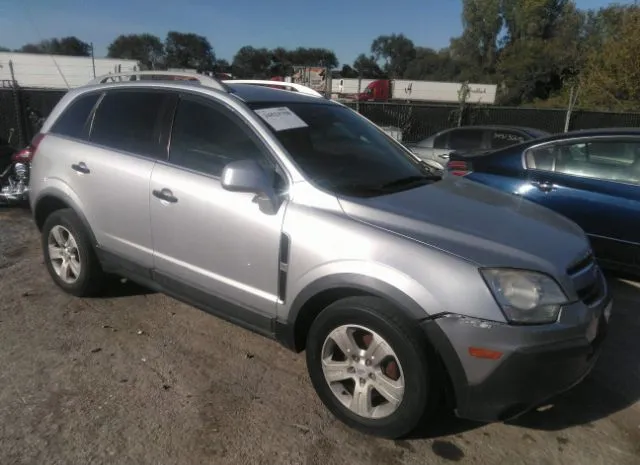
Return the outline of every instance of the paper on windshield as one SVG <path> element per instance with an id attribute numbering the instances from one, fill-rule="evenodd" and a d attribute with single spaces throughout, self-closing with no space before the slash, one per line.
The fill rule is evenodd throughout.
<path id="1" fill-rule="evenodd" d="M 291 129 L 307 127 L 306 123 L 287 107 L 277 107 L 273 108 L 267 108 L 254 110 L 256 113 L 276 131 L 282 131 Z"/>

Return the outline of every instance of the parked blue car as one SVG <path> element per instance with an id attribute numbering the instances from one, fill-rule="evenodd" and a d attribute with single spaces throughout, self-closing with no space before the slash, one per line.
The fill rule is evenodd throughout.
<path id="1" fill-rule="evenodd" d="M 533 140 L 496 151 L 467 154 L 451 154 L 446 175 L 457 175 L 513 194 L 545 206 L 571 219 L 584 229 L 591 241 L 594 252 L 602 267 L 610 270 L 640 275 L 640 129 L 601 129 L 569 132 Z"/>

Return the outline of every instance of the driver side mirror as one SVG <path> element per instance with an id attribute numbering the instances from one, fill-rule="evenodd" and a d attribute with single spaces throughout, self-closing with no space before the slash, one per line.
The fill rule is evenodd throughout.
<path id="1" fill-rule="evenodd" d="M 274 187 L 274 180 L 275 172 L 270 173 L 266 172 L 258 162 L 252 159 L 229 162 L 224 168 L 221 177 L 221 184 L 224 189 L 233 192 L 255 193 L 257 197 L 253 200 L 258 203 L 261 211 L 268 214 L 275 214 L 279 208 L 281 202 Z"/>

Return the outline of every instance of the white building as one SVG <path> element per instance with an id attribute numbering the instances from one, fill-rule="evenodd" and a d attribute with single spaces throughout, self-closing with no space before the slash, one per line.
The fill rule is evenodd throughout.
<path id="1" fill-rule="evenodd" d="M 10 52 L 0 52 L 0 82 L 9 83 L 12 79 L 10 62 L 11 63 L 16 81 L 21 88 L 65 89 L 77 87 L 85 84 L 95 77 L 111 73 L 134 71 L 140 70 L 140 63 L 134 60 L 99 58 L 84 57 Z"/>

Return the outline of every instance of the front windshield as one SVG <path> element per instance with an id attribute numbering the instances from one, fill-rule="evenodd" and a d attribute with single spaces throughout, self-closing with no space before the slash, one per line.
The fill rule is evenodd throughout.
<path id="1" fill-rule="evenodd" d="M 432 182 L 436 179 L 422 163 L 407 153 L 374 125 L 365 120 L 348 108 L 324 103 L 286 103 L 286 111 L 292 112 L 289 121 L 297 120 L 297 124 L 283 125 L 281 121 L 275 122 L 264 116 L 267 108 L 281 109 L 284 105 L 275 103 L 267 104 L 261 103 L 250 105 L 263 117 L 274 134 L 309 181 L 326 190 L 342 195 L 363 196 L 382 195 Z"/>

